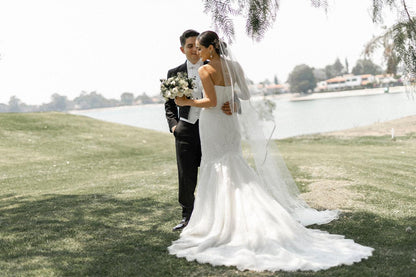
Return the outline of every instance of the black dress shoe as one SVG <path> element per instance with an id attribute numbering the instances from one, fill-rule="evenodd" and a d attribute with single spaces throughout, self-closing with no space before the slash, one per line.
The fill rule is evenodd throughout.
<path id="1" fill-rule="evenodd" d="M 185 218 L 183 218 L 180 222 L 179 224 L 174 227 L 173 226 L 173 231 L 181 230 L 182 229 L 186 226 L 187 226 L 187 225 L 189 221 L 189 219 Z"/>

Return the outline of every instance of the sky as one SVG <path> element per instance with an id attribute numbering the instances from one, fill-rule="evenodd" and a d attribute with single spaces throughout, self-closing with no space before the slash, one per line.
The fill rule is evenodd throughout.
<path id="1" fill-rule="evenodd" d="M 0 103 L 7 104 L 11 96 L 15 96 L 26 104 L 37 105 L 50 102 L 52 94 L 66 95 L 71 101 L 82 93 L 95 91 L 107 98 L 119 99 L 122 92 L 131 92 L 136 96 L 145 93 L 151 96 L 159 94 L 160 79 L 165 78 L 168 70 L 184 62 L 186 57 L 180 52 L 179 37 L 184 30 L 193 28 L 199 31 L 214 30 L 210 16 L 204 12 L 203 0 L 154 0 L 150 1 L 120 0 L 0 0 Z M 244 32 L 244 20 L 236 20 L 236 38 L 231 48 L 243 67 L 248 78 L 258 83 L 267 79 L 273 81 L 275 75 L 282 82 L 286 81 L 289 74 L 297 64 L 305 64 L 317 68 L 322 68 L 339 58 L 343 62 L 347 59 L 351 69 L 361 56 L 364 46 L 373 36 L 381 33 L 380 26 L 373 24 L 370 15 L 372 0 L 329 0 L 328 11 L 312 7 L 309 0 L 280 0 L 280 6 L 275 23 L 260 42 L 252 41 Z"/>

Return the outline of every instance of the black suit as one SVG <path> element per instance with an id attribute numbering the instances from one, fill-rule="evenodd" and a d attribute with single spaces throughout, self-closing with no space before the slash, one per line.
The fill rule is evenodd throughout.
<path id="1" fill-rule="evenodd" d="M 194 193 L 197 182 L 198 169 L 201 159 L 201 150 L 199 132 L 199 123 L 198 121 L 194 124 L 179 120 L 179 118 L 183 118 L 188 119 L 188 115 L 190 110 L 190 106 L 178 107 L 172 98 L 165 102 L 165 110 L 166 116 L 169 126 L 169 130 L 172 131 L 172 127 L 176 126 L 174 133 L 175 138 L 178 173 L 179 189 L 179 202 L 182 207 L 182 216 L 188 219 L 190 218 L 193 208 L 195 198 Z M 180 72 L 184 72 L 187 73 L 187 64 L 185 63 L 175 68 L 168 71 L 168 78 L 176 75 Z"/>

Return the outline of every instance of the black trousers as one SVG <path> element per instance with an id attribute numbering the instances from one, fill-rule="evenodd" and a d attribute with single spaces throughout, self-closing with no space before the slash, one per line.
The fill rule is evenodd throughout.
<path id="1" fill-rule="evenodd" d="M 197 183 L 198 170 L 201 160 L 201 149 L 199 131 L 199 124 L 198 120 L 195 124 L 188 123 L 180 120 L 174 132 L 175 138 L 178 174 L 179 192 L 179 202 L 182 207 L 182 216 L 189 219 L 192 213 L 194 204 L 195 197 L 194 194 Z"/>

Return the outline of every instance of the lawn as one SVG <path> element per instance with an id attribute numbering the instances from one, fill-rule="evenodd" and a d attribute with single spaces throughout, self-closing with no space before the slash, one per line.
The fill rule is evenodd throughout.
<path id="1" fill-rule="evenodd" d="M 312 227 L 343 235 L 365 245 L 375 248 L 374 255 L 367 260 L 351 266 L 342 266 L 319 272 L 269 273 L 240 272 L 231 267 L 214 267 L 170 256 L 166 249 L 179 235 L 170 229 L 180 220 L 180 208 L 177 202 L 177 179 L 173 137 L 168 134 L 100 121 L 84 117 L 59 113 L 35 113 L 31 114 L 0 114 L 0 276 L 413 276 L 416 272 L 416 133 L 399 137 L 394 141 L 387 136 L 375 137 L 338 137 L 317 135 L 300 137 L 276 141 L 298 185 L 311 205 L 318 208 L 338 208 L 344 211 L 340 219 L 326 225 Z"/>

